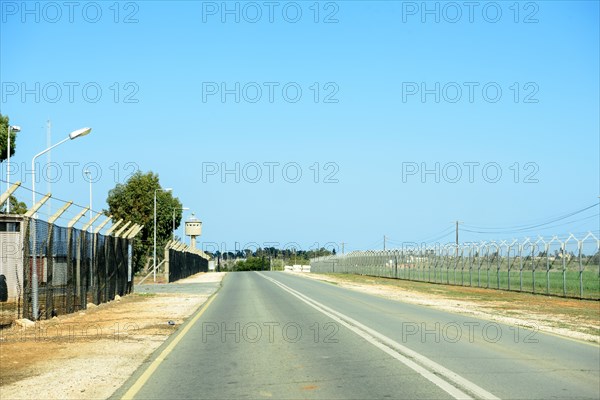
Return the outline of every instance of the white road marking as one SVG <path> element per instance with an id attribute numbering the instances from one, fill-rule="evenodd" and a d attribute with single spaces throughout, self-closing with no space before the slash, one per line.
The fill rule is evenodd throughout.
<path id="1" fill-rule="evenodd" d="M 380 333 L 343 314 L 324 305 L 274 279 L 257 272 L 262 277 L 270 281 L 310 306 L 331 318 L 380 349 L 415 371 L 436 385 L 456 399 L 472 399 L 471 395 L 488 400 L 500 400 L 499 398 L 472 382 L 426 357 L 408 348 Z"/>

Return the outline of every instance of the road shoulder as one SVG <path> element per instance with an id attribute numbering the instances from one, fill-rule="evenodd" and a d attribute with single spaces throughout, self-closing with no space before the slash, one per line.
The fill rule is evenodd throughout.
<path id="1" fill-rule="evenodd" d="M 343 274 L 323 274 L 292 272 L 287 273 L 309 279 L 327 282 L 346 288 L 395 300 L 434 308 L 448 312 L 465 315 L 515 326 L 528 327 L 544 332 L 594 344 L 600 344 L 600 302 L 587 300 L 568 299 L 556 297 L 469 287 L 442 285 L 393 279 Z"/>
<path id="2" fill-rule="evenodd" d="M 37 322 L 34 327 L 26 328 L 14 327 L 0 331 L 0 383 L 3 399 L 39 398 L 50 399 L 93 399 L 110 397 L 152 354 L 165 341 L 219 289 L 224 273 L 201 273 L 173 284 L 155 285 L 155 289 L 148 288 L 108 303 L 90 307 L 84 312 L 62 316 L 56 319 Z"/>

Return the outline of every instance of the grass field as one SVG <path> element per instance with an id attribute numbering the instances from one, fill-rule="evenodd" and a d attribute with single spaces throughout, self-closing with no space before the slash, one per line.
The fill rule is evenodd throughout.
<path id="1" fill-rule="evenodd" d="M 484 269 L 471 271 L 450 269 L 440 271 L 435 281 L 439 283 L 447 283 L 458 285 L 510 290 L 574 297 L 579 297 L 595 299 L 600 298 L 600 282 L 597 274 L 590 271 L 582 271 L 581 278 L 582 294 L 580 290 L 580 273 L 576 271 L 566 271 L 564 275 L 562 271 L 542 271 L 536 269 L 535 273 L 528 271 L 510 270 L 510 280 L 508 270 Z M 427 275 L 424 280 L 429 280 Z"/>

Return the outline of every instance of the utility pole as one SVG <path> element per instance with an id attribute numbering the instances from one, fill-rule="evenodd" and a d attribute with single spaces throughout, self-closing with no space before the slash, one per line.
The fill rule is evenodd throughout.
<path id="1" fill-rule="evenodd" d="M 455 220 L 456 228 L 455 227 L 456 232 L 455 238 L 456 250 L 456 257 L 458 257 L 459 236 L 459 223 L 462 223 L 462 221 Z"/>
<path id="2" fill-rule="evenodd" d="M 387 236 L 383 235 L 383 249 L 385 252 L 386 248 L 386 237 Z"/>
<path id="3" fill-rule="evenodd" d="M 342 255 L 344 255 L 344 248 L 345 242 L 341 242 L 340 244 L 341 244 L 342 251 Z"/>
<path id="4" fill-rule="evenodd" d="M 458 250 L 459 238 L 459 222 L 457 219 L 456 224 L 456 238 L 455 242 Z"/>

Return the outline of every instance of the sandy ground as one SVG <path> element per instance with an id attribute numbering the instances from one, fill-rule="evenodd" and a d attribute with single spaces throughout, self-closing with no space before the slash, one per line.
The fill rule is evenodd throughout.
<path id="1" fill-rule="evenodd" d="M 426 306 L 454 313 L 462 314 L 515 326 L 532 327 L 538 330 L 589 342 L 600 343 L 600 302 L 533 295 L 474 288 L 451 287 L 453 291 L 464 290 L 472 293 L 481 292 L 490 297 L 496 297 L 496 301 L 467 301 L 444 295 L 444 286 L 440 286 L 440 294 L 425 293 L 396 286 L 382 285 L 369 283 L 369 277 L 363 277 L 362 281 L 358 282 L 354 279 L 344 279 L 344 276 L 334 276 L 311 273 L 293 272 L 288 273 L 313 279 L 331 282 L 343 287 L 408 303 Z M 568 307 L 577 311 L 568 314 L 564 312 Z M 578 309 L 586 308 L 585 313 L 577 313 Z"/>
<path id="2" fill-rule="evenodd" d="M 0 330 L 0 399 L 104 399 L 113 394 L 129 377 L 177 328 L 183 321 L 197 310 L 207 299 L 207 295 L 161 293 L 153 294 L 133 293 L 113 302 L 90 307 L 86 311 L 36 323 L 34 327 L 26 328 L 16 327 Z M 202 273 L 177 282 L 179 284 L 209 282 L 220 282 L 225 273 Z"/>

